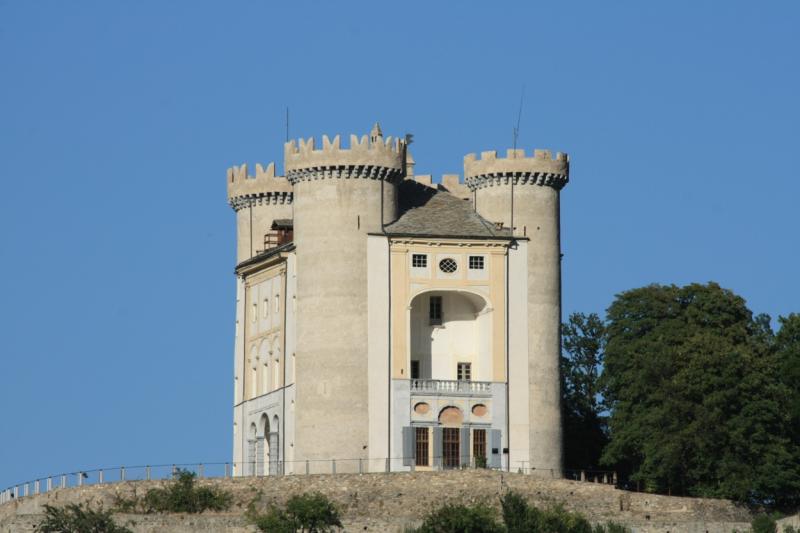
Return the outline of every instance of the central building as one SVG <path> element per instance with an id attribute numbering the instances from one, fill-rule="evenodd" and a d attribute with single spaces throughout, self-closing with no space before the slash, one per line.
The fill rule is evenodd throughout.
<path id="1" fill-rule="evenodd" d="M 447 174 L 435 185 L 429 175 L 414 175 L 414 162 L 403 139 L 385 138 L 376 123 L 369 136 L 351 136 L 348 149 L 341 146 L 341 138 L 288 142 L 284 154 L 285 176 L 276 176 L 274 165 L 258 166 L 252 177 L 244 164 L 227 171 L 228 198 L 237 215 L 237 300 L 235 348 L 234 459 L 236 475 L 387 471 L 473 467 L 505 468 L 558 478 L 562 470 L 559 377 L 560 335 L 560 267 L 559 194 L 568 179 L 568 156 L 544 151 L 509 150 L 503 158 L 492 151 L 464 156 L 464 179 Z"/>

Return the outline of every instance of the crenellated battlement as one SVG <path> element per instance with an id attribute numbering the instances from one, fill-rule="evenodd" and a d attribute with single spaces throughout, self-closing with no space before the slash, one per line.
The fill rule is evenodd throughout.
<path id="1" fill-rule="evenodd" d="M 275 163 L 269 163 L 265 169 L 261 164 L 256 164 L 256 176 L 249 175 L 247 163 L 227 169 L 227 187 L 229 204 L 236 210 L 255 205 L 292 203 L 293 199 L 293 191 L 290 182 L 284 177 L 275 175 Z"/>
<path id="2" fill-rule="evenodd" d="M 406 144 L 403 139 L 388 137 L 384 138 L 377 123 L 370 134 L 362 136 L 350 135 L 350 148 L 342 148 L 339 134 L 330 140 L 327 135 L 322 135 L 322 148 L 317 150 L 314 137 L 286 142 L 284 149 L 284 160 L 287 177 L 290 183 L 310 179 L 343 178 L 361 178 L 393 180 L 402 177 L 404 170 Z"/>
<path id="3" fill-rule="evenodd" d="M 496 151 L 483 151 L 479 159 L 474 153 L 468 154 L 464 157 L 465 180 L 468 187 L 473 190 L 509 182 L 514 179 L 514 184 L 527 184 L 553 187 L 560 190 L 569 180 L 569 158 L 567 154 L 559 152 L 553 157 L 550 150 L 535 149 L 532 156 L 526 156 L 524 149 L 508 149 L 505 157 L 498 157 Z"/>

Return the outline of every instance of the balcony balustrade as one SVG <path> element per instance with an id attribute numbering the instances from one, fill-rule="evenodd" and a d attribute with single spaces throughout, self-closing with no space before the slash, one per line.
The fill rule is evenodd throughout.
<path id="1" fill-rule="evenodd" d="M 411 379 L 411 392 L 418 394 L 447 395 L 482 396 L 491 396 L 491 382 L 459 380 L 414 379 Z"/>

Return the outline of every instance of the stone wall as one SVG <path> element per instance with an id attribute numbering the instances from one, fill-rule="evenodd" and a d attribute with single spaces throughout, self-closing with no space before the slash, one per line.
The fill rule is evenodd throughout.
<path id="1" fill-rule="evenodd" d="M 561 503 L 568 509 L 581 512 L 593 522 L 617 521 L 626 524 L 638 533 L 665 532 L 729 533 L 734 530 L 749 531 L 750 516 L 747 510 L 723 500 L 671 497 L 621 491 L 608 485 L 562 480 L 546 480 L 520 474 L 478 470 L 379 474 L 345 474 L 201 480 L 200 484 L 212 484 L 233 493 L 235 503 L 230 513 L 208 513 L 201 515 L 118 515 L 119 523 L 133 522 L 130 526 L 136 533 L 207 531 L 237 533 L 254 530 L 241 515 L 251 501 L 261 509 L 272 503 L 283 504 L 291 495 L 319 490 L 341 506 L 347 531 L 402 531 L 404 526 L 417 524 L 426 512 L 446 502 L 467 503 L 484 502 L 498 507 L 498 496 L 508 488 L 521 492 L 534 504 L 544 506 Z M 116 496 L 142 495 L 149 488 L 165 485 L 163 481 L 136 481 L 96 486 L 88 486 L 57 490 L 25 498 L 0 506 L 0 533 L 32 531 L 44 504 L 58 505 L 90 501 L 108 508 L 113 507 Z"/>

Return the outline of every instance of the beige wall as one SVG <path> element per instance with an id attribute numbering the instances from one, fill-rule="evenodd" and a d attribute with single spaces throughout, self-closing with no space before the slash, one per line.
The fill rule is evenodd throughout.
<path id="1" fill-rule="evenodd" d="M 441 239 L 393 239 L 391 248 L 392 292 L 392 377 L 396 379 L 408 379 L 412 347 L 411 338 L 412 301 L 422 306 L 421 313 L 427 317 L 427 302 L 424 298 L 414 301 L 415 297 L 431 291 L 460 291 L 477 295 L 488 301 L 487 317 L 481 320 L 490 320 L 491 330 L 490 344 L 484 351 L 490 353 L 488 369 L 482 373 L 488 381 L 505 382 L 505 241 L 479 241 L 471 242 Z M 468 270 L 468 259 L 469 255 L 484 255 L 485 275 L 476 276 Z M 460 267 L 454 274 L 443 274 L 438 267 L 439 260 L 446 257 L 455 259 Z M 413 253 L 428 254 L 428 269 L 413 268 L 411 262 Z M 475 356 L 482 350 L 476 347 Z"/>
<path id="2" fill-rule="evenodd" d="M 297 272 L 296 424 L 295 457 L 300 460 L 357 459 L 368 455 L 368 398 L 367 233 L 381 231 L 381 181 L 361 178 L 305 180 L 295 184 L 295 203 L 294 236 L 296 244 Z"/>

